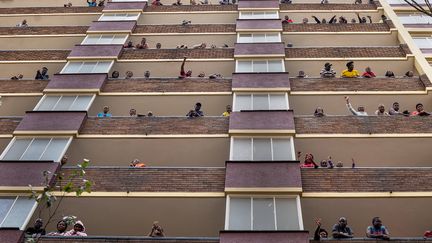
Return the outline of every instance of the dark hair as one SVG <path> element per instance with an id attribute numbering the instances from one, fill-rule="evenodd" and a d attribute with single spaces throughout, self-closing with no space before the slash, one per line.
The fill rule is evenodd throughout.
<path id="1" fill-rule="evenodd" d="M 398 102 L 394 102 L 393 105 L 398 104 L 400 104 Z"/>
<path id="2" fill-rule="evenodd" d="M 380 220 L 380 217 L 374 217 L 372 220 L 372 225 L 376 220 Z"/>
<path id="3" fill-rule="evenodd" d="M 422 103 L 418 103 L 417 105 L 416 103 L 416 108 L 419 106 L 423 106 L 423 104 Z"/>
<path id="4" fill-rule="evenodd" d="M 355 62 L 352 61 L 349 61 L 346 65 L 348 67 Z"/>
<path id="5" fill-rule="evenodd" d="M 201 103 L 199 102 L 195 104 L 197 105 L 195 106 L 201 106 Z"/>

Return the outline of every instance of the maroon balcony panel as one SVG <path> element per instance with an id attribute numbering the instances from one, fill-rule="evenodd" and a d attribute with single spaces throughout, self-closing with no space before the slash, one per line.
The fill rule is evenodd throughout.
<path id="1" fill-rule="evenodd" d="M 24 238 L 24 232 L 18 229 L 12 229 L 4 228 L 0 228 L 0 242 L 15 243 L 19 243 L 23 242 Z"/>
<path id="2" fill-rule="evenodd" d="M 87 58 L 87 59 L 91 58 L 95 59 L 114 58 L 118 58 L 122 50 L 123 46 L 121 45 L 76 45 L 69 54 L 68 59 L 76 59 Z"/>
<path id="3" fill-rule="evenodd" d="M 144 10 L 146 3 L 144 2 L 108 2 L 104 9 L 104 11 L 108 11 L 127 10 Z"/>
<path id="4" fill-rule="evenodd" d="M 220 231 L 220 243 L 264 243 L 262 242 L 269 243 L 309 243 L 309 235 L 308 231 L 255 231 L 257 232 L 251 231 Z"/>
<path id="5" fill-rule="evenodd" d="M 236 73 L 232 75 L 232 90 L 241 89 L 279 89 L 290 90 L 290 82 L 288 73 L 252 73 L 254 74 L 248 73 Z"/>
<path id="6" fill-rule="evenodd" d="M 300 167 L 298 162 L 226 162 L 226 169 L 225 188 L 267 188 L 269 187 L 274 188 L 302 187 Z"/>
<path id="7" fill-rule="evenodd" d="M 107 74 L 55 74 L 50 82 L 49 82 L 44 91 L 48 91 L 53 90 L 53 91 L 60 90 L 93 90 L 97 91 L 101 89 L 105 83 L 107 79 Z"/>
<path id="8" fill-rule="evenodd" d="M 230 132 L 234 130 L 251 130 L 252 133 L 254 129 L 255 130 L 289 130 L 293 132 L 295 128 L 294 123 L 294 117 L 292 111 L 253 111 L 249 112 L 235 112 L 231 113 L 230 117 L 229 128 Z"/>
<path id="9" fill-rule="evenodd" d="M 271 0 L 273 1 L 268 0 L 266 1 L 239 1 L 238 5 L 238 9 L 270 9 L 268 8 L 275 9 L 279 9 L 279 1 Z"/>
<path id="10" fill-rule="evenodd" d="M 36 187 L 42 186 L 45 181 L 43 174 L 44 171 L 50 171 L 49 178 L 48 177 L 49 183 L 54 183 L 54 175 L 60 167 L 60 163 L 48 162 L 0 162 L 0 186 L 15 187 L 26 187 L 29 185 Z"/>
<path id="11" fill-rule="evenodd" d="M 282 25 L 281 20 L 270 20 L 266 19 L 268 20 L 237 20 L 236 23 L 236 29 L 237 31 L 244 30 L 263 30 L 261 31 L 270 30 L 275 30 L 282 31 Z"/>
<path id="12" fill-rule="evenodd" d="M 243 43 L 241 44 L 235 44 L 235 46 L 234 57 L 247 56 L 280 56 L 284 57 L 285 55 L 285 51 L 284 44 L 282 43 Z"/>
<path id="13" fill-rule="evenodd" d="M 63 131 L 72 132 L 78 132 L 87 118 L 87 112 L 51 111 L 29 111 L 31 112 L 26 112 L 25 116 L 14 132 L 23 133 L 35 131 L 59 132 Z"/>
<path id="14" fill-rule="evenodd" d="M 135 29 L 136 25 L 136 21 L 94 21 L 91 25 L 88 30 L 88 32 L 131 32 Z"/>

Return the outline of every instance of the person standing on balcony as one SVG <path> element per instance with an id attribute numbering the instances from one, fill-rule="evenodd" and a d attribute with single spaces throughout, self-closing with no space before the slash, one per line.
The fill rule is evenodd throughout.
<path id="1" fill-rule="evenodd" d="M 368 238 L 381 239 L 386 240 L 390 240 L 389 233 L 386 227 L 382 225 L 382 222 L 380 218 L 378 217 L 374 217 L 372 220 L 372 226 L 370 226 L 367 228 L 366 235 Z"/>
<path id="2" fill-rule="evenodd" d="M 339 239 L 344 238 L 353 238 L 353 232 L 349 226 L 347 226 L 347 220 L 345 217 L 341 217 L 338 222 L 338 223 L 333 226 L 332 232 L 333 238 Z"/>
<path id="3" fill-rule="evenodd" d="M 349 100 L 349 98 L 347 95 L 345 98 L 347 107 L 348 109 L 353 115 L 358 116 L 368 116 L 367 112 L 365 110 L 364 106 L 358 106 L 357 111 L 353 108 Z"/>
<path id="4" fill-rule="evenodd" d="M 160 226 L 158 221 L 154 221 L 153 224 L 153 226 L 149 234 L 147 235 L 150 237 L 165 237 L 164 231 L 162 227 Z"/>
<path id="5" fill-rule="evenodd" d="M 355 62 L 351 61 L 346 64 L 347 68 L 348 69 L 343 70 L 341 74 L 341 77 L 344 78 L 356 78 L 360 76 L 358 70 L 355 70 L 354 67 L 354 63 Z"/>
<path id="6" fill-rule="evenodd" d="M 87 0 L 88 6 L 89 7 L 96 7 L 97 5 L 97 4 L 96 0 L 90 0 L 92 1 L 88 0 Z"/>
<path id="7" fill-rule="evenodd" d="M 189 69 L 186 73 L 184 68 L 185 64 L 185 63 L 187 59 L 187 57 L 184 57 L 183 61 L 181 65 L 180 71 L 180 75 L 179 78 L 182 79 L 189 77 L 193 76 L 192 75 L 192 71 L 190 70 Z"/>

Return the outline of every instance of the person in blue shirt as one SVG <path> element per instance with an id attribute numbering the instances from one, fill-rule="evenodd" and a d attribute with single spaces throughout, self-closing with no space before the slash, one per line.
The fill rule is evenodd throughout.
<path id="1" fill-rule="evenodd" d="M 368 238 L 372 238 L 379 239 L 388 240 L 390 239 L 389 234 L 389 233 L 386 227 L 382 225 L 382 222 L 380 218 L 378 217 L 374 217 L 372 220 L 372 226 L 369 226 L 367 229 L 366 235 Z"/>
<path id="2" fill-rule="evenodd" d="M 109 113 L 109 108 L 110 107 L 106 106 L 103 108 L 103 112 L 98 113 L 97 117 L 109 117 L 113 116 Z"/>
<path id="3" fill-rule="evenodd" d="M 92 1 L 88 0 L 87 0 L 88 6 L 91 7 L 96 7 L 97 5 L 97 4 L 96 0 L 90 0 Z"/>

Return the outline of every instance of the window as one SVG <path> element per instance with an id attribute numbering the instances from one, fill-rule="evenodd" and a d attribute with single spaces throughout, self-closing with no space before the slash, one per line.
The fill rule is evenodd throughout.
<path id="1" fill-rule="evenodd" d="M 114 61 L 104 61 L 94 62 L 88 61 L 90 62 L 68 62 L 65 66 L 61 72 L 62 73 L 108 73 L 113 65 Z"/>
<path id="2" fill-rule="evenodd" d="M 250 11 L 246 12 L 242 11 L 241 10 L 239 19 L 278 19 L 279 17 L 279 15 L 277 11 Z"/>
<path id="3" fill-rule="evenodd" d="M 300 202 L 299 197 L 235 197 L 229 196 L 227 199 L 227 217 L 225 229 L 229 230 L 302 230 L 302 224 Z"/>
<path id="4" fill-rule="evenodd" d="M 49 137 L 27 138 L 23 138 L 15 137 L 9 144 L 4 151 L 0 157 L 1 160 L 29 160 L 33 161 L 44 160 L 59 162 L 64 154 L 72 139 L 71 137 Z"/>
<path id="5" fill-rule="evenodd" d="M 430 37 L 414 37 L 413 40 L 418 47 L 419 48 L 432 48 L 432 38 Z"/>
<path id="6" fill-rule="evenodd" d="M 238 37 L 237 42 L 240 43 L 254 43 L 273 42 L 281 42 L 281 40 L 280 33 L 251 33 L 247 34 L 238 34 Z"/>
<path id="7" fill-rule="evenodd" d="M 27 224 L 36 207 L 36 201 L 25 196 L 26 197 L 17 196 L 19 197 L 0 197 L 0 228 L 9 228 L 7 227 L 15 228 L 19 228 L 20 230 L 24 230 L 24 228 Z"/>
<path id="8" fill-rule="evenodd" d="M 128 36 L 126 35 L 87 35 L 85 39 L 83 40 L 82 44 L 88 44 L 86 45 L 97 44 L 101 45 L 104 44 L 119 44 L 123 45 L 125 43 Z"/>
<path id="9" fill-rule="evenodd" d="M 89 108 L 95 97 L 95 95 L 64 95 L 59 96 L 49 95 L 44 95 L 41 100 L 34 109 L 36 112 L 37 110 L 42 111 L 87 111 Z"/>
<path id="10" fill-rule="evenodd" d="M 252 138 L 248 137 L 231 137 L 231 155 L 230 157 L 232 161 L 287 161 L 294 160 L 294 149 L 292 139 L 291 137 L 287 138 L 266 138 L 256 137 Z"/>
<path id="11" fill-rule="evenodd" d="M 98 21 L 137 21 L 140 15 L 139 13 L 104 13 L 99 19 Z"/>
<path id="12" fill-rule="evenodd" d="M 289 106 L 288 105 L 288 98 L 287 93 L 275 94 L 264 94 L 266 93 L 260 94 L 239 94 L 235 93 L 234 100 L 234 111 L 251 110 L 287 110 Z"/>
<path id="13" fill-rule="evenodd" d="M 247 73 L 254 72 L 284 72 L 285 70 L 284 64 L 283 60 L 252 60 L 248 61 L 237 61 L 236 70 L 236 72 L 242 73 L 243 72 Z"/>
<path id="14" fill-rule="evenodd" d="M 422 14 L 407 14 L 405 15 L 398 15 L 399 18 L 402 24 L 431 24 L 432 22 L 432 17 L 427 16 Z"/>

